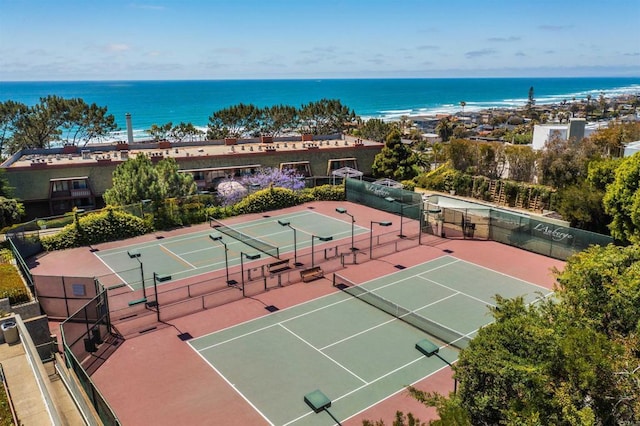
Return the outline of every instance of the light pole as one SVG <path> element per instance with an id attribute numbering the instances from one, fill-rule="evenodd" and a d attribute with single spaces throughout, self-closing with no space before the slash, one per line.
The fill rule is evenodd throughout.
<path id="1" fill-rule="evenodd" d="M 335 211 L 341 214 L 345 214 L 351 217 L 351 251 L 355 251 L 359 250 L 355 247 L 354 240 L 354 225 L 356 220 L 355 219 L 353 215 L 347 212 L 347 209 L 339 207 L 339 208 L 334 209 L 337 210 Z"/>
<path id="2" fill-rule="evenodd" d="M 253 254 L 249 254 L 242 252 L 240 254 L 241 274 L 241 278 L 242 290 L 243 298 L 245 295 L 245 290 L 244 269 L 243 260 L 246 256 L 247 260 L 254 260 L 258 259 L 262 256 L 261 255 L 257 253 Z"/>
<path id="3" fill-rule="evenodd" d="M 311 237 L 311 264 L 312 269 L 314 266 L 314 241 L 316 238 L 320 241 L 326 242 L 329 241 L 333 240 L 333 236 L 329 236 L 325 237 L 313 235 Z"/>
<path id="4" fill-rule="evenodd" d="M 146 298 L 146 294 L 145 281 L 143 265 L 142 261 L 140 260 L 141 254 L 138 250 L 132 250 L 127 252 L 128 256 L 131 258 L 135 258 L 138 262 L 140 266 L 140 271 L 142 284 L 143 298 L 147 299 Z"/>
<path id="5" fill-rule="evenodd" d="M 449 367 L 453 369 L 453 365 L 439 354 L 439 347 L 428 339 L 424 339 L 416 343 L 415 348 L 419 351 L 425 356 L 430 357 L 434 355 L 441 360 L 446 363 Z M 458 393 L 457 392 L 457 379 L 454 371 L 454 394 Z"/>
<path id="6" fill-rule="evenodd" d="M 227 285 L 230 286 L 237 284 L 237 281 L 229 279 L 229 275 L 228 254 L 228 248 L 226 244 L 222 239 L 222 235 L 218 234 L 210 234 L 210 238 L 211 240 L 216 242 L 222 244 L 224 248 L 225 261 L 226 281 Z"/>
<path id="7" fill-rule="evenodd" d="M 386 197 L 385 200 L 392 203 L 397 203 L 400 207 L 400 230 L 398 236 L 398 237 L 402 238 L 406 238 L 406 235 L 403 234 L 403 217 L 404 217 L 403 213 L 404 207 L 404 203 L 400 200 L 398 200 L 392 197 Z"/>
<path id="8" fill-rule="evenodd" d="M 376 224 L 386 227 L 393 225 L 391 221 L 371 221 L 370 226 L 370 248 L 369 252 L 370 256 L 370 259 L 374 257 L 372 255 L 373 245 L 373 225 Z"/>
<path id="9" fill-rule="evenodd" d="M 293 231 L 294 239 L 294 264 L 296 267 L 300 266 L 304 265 L 303 264 L 297 261 L 297 230 L 293 227 L 291 225 L 289 221 L 287 220 L 277 220 L 278 224 L 284 227 L 288 227 L 289 228 Z"/>

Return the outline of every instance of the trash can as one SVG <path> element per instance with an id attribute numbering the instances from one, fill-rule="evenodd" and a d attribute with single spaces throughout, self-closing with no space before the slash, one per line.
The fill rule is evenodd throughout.
<path id="1" fill-rule="evenodd" d="M 9 320 L 4 322 L 1 326 L 2 332 L 6 343 L 11 344 L 15 343 L 19 341 L 18 330 L 16 322 L 12 320 Z"/>

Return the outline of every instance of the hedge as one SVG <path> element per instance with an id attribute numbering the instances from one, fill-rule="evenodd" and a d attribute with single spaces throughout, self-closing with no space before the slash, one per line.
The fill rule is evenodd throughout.
<path id="1" fill-rule="evenodd" d="M 108 208 L 99 213 L 89 214 L 79 218 L 73 223 L 64 227 L 60 233 L 54 235 L 41 238 L 43 248 L 48 251 L 57 250 L 88 245 L 129 238 L 150 233 L 152 229 L 145 220 L 139 218 L 139 217 Z"/>
<path id="2" fill-rule="evenodd" d="M 0 281 L 0 298 L 9 298 L 10 304 L 14 305 L 30 301 L 30 294 L 25 285 L 18 271 L 13 265 L 5 263 L 0 263 L 0 277 L 2 278 Z"/>

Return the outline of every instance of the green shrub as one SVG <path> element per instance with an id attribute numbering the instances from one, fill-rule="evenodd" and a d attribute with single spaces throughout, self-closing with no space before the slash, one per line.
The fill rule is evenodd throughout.
<path id="1" fill-rule="evenodd" d="M 416 186 L 416 182 L 413 180 L 404 180 L 401 182 L 403 186 L 403 189 L 410 191 L 414 191 Z"/>
<path id="2" fill-rule="evenodd" d="M 46 220 L 42 219 L 37 221 L 38 226 L 42 229 L 52 229 L 61 228 L 74 222 L 74 214 L 70 213 L 62 217 Z"/>
<path id="3" fill-rule="evenodd" d="M 233 210 L 237 215 L 262 212 L 294 206 L 300 204 L 303 197 L 299 196 L 294 190 L 284 188 L 274 187 L 261 190 L 249 195 L 233 206 Z"/>
<path id="4" fill-rule="evenodd" d="M 13 254 L 11 250 L 7 248 L 4 248 L 0 249 L 0 263 L 10 263 L 14 258 Z"/>
<path id="5" fill-rule="evenodd" d="M 330 185 L 329 184 L 303 189 L 300 193 L 301 201 L 302 203 L 310 201 L 341 201 L 345 200 L 345 195 L 344 186 L 340 185 Z"/>
<path id="6" fill-rule="evenodd" d="M 10 304 L 18 304 L 30 301 L 30 294 L 25 285 L 18 271 L 13 265 L 7 264 L 0 264 L 0 298 L 9 298 Z"/>
<path id="7" fill-rule="evenodd" d="M 234 215 L 233 206 L 212 206 L 205 208 L 206 218 L 223 219 Z"/>
<path id="8" fill-rule="evenodd" d="M 72 224 L 65 226 L 60 233 L 42 238 L 42 244 L 45 250 L 49 251 L 77 247 L 139 236 L 149 232 L 152 230 L 145 221 L 136 216 L 110 209 L 106 209 L 100 212 L 85 215 Z"/>

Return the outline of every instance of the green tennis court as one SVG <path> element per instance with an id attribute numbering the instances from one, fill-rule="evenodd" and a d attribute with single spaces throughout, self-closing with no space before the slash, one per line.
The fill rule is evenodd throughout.
<path id="1" fill-rule="evenodd" d="M 523 296 L 527 302 L 533 302 L 542 295 L 551 294 L 548 290 L 512 277 L 448 256 L 442 257 L 365 283 L 358 287 L 376 295 L 373 299 L 355 297 L 342 291 L 193 340 L 189 344 L 271 425 L 331 425 L 336 423 L 326 412 L 315 413 L 304 401 L 304 396 L 318 390 L 328 397 L 332 404 L 329 410 L 336 419 L 342 421 L 447 366 L 446 362 L 436 356 L 426 357 L 414 346 L 426 338 L 440 346 L 439 356 L 452 363 L 457 359 L 458 349 L 443 342 L 451 339 L 449 332 L 464 338 L 472 337 L 478 329 L 491 321 L 488 309 L 496 293 L 506 297 Z M 387 313 L 393 305 L 402 307 L 399 312 L 422 317 L 439 336 L 433 336 Z M 335 283 L 342 289 L 349 286 L 348 280 L 335 276 Z M 385 312 L 373 305 L 386 305 Z"/>
<path id="2" fill-rule="evenodd" d="M 264 253 L 254 247 L 225 234 L 218 232 L 215 227 L 210 229 L 185 235 L 96 252 L 95 255 L 126 284 L 134 290 L 141 289 L 143 278 L 146 287 L 152 286 L 154 273 L 160 276 L 170 276 L 172 281 L 195 276 L 239 265 L 241 253 L 258 253 L 263 257 L 268 257 L 274 253 Z M 232 229 L 238 231 L 266 245 L 278 248 L 281 257 L 291 258 L 294 248 L 299 251 L 311 246 L 312 235 L 332 238 L 332 242 L 324 242 L 316 238 L 314 242 L 316 247 L 333 244 L 338 240 L 351 237 L 352 224 L 309 210 L 289 214 L 269 217 L 232 225 Z M 357 225 L 352 229 L 355 235 L 369 233 L 368 229 Z M 214 241 L 209 237 L 213 234 L 220 234 L 222 243 Z M 277 222 L 288 223 L 291 227 L 282 225 Z M 227 252 L 225 258 L 225 244 Z"/>

